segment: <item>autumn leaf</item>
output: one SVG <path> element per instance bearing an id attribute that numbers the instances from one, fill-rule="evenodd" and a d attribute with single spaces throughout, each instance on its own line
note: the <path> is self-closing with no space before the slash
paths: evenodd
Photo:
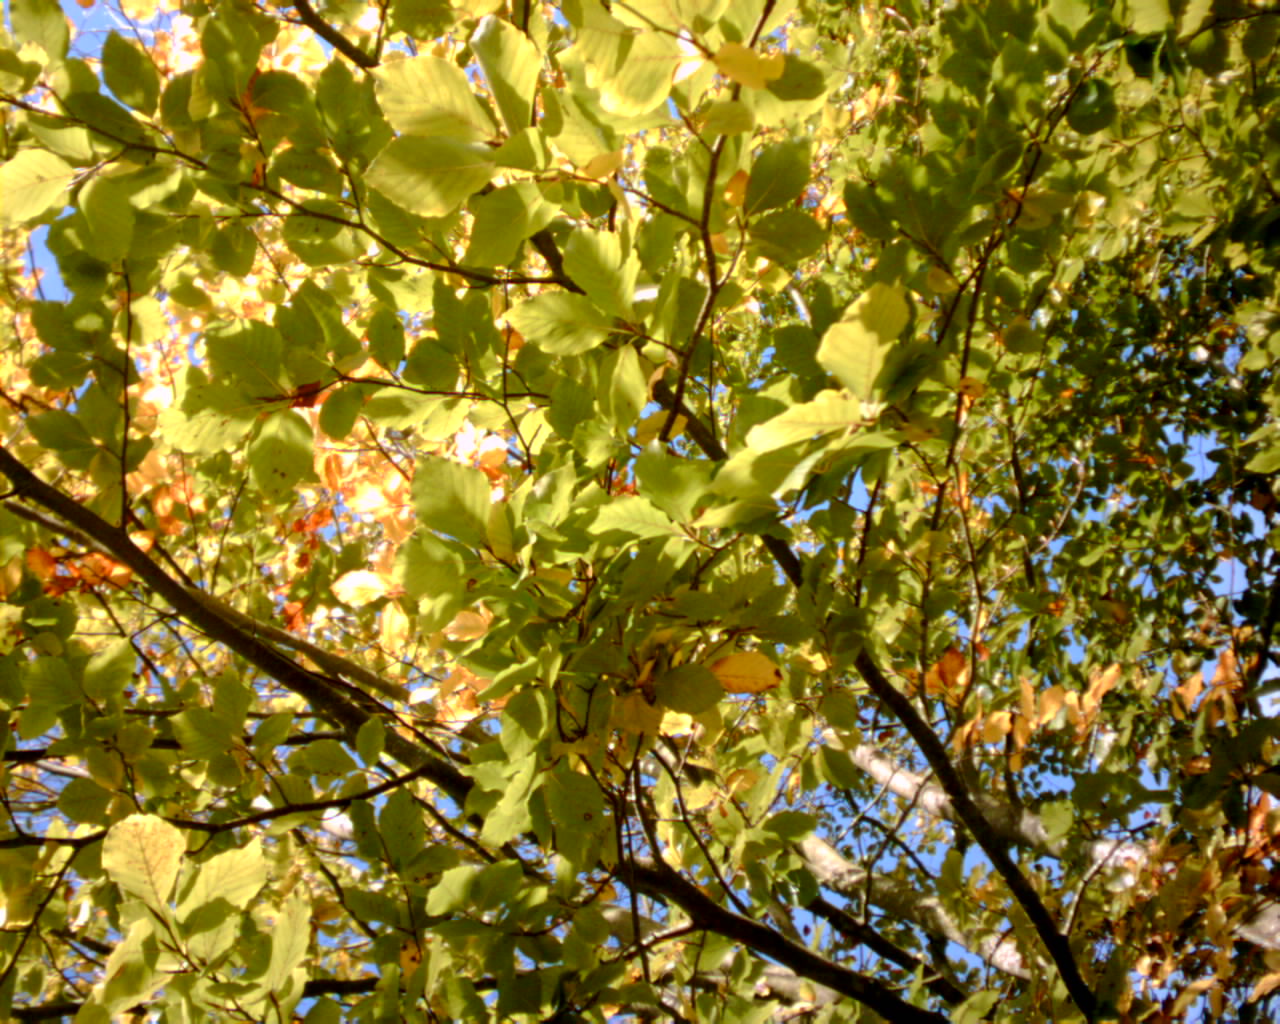
<path id="1" fill-rule="evenodd" d="M 737 42 L 725 42 L 713 58 L 717 68 L 733 82 L 754 89 L 764 89 L 771 82 L 781 78 L 785 69 L 785 58 L 781 53 L 764 56 Z"/>
<path id="2" fill-rule="evenodd" d="M 727 693 L 754 694 L 765 692 L 778 686 L 781 680 L 781 672 L 773 661 L 762 653 L 753 651 L 730 654 L 711 663 L 709 668 Z"/>
<path id="3" fill-rule="evenodd" d="M 927 693 L 941 696 L 949 703 L 954 705 L 959 701 L 969 680 L 969 659 L 956 645 L 950 645 L 942 656 L 927 672 L 925 678 L 925 689 Z"/>

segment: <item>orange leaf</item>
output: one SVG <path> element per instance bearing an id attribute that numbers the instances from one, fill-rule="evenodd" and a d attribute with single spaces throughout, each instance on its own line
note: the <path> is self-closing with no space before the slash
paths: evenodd
<path id="1" fill-rule="evenodd" d="M 746 170 L 738 170 L 730 179 L 725 188 L 724 195 L 725 200 L 730 206 L 741 207 L 745 200 L 745 195 L 750 176 Z"/>
<path id="2" fill-rule="evenodd" d="M 961 692 L 967 684 L 969 677 L 969 663 L 967 658 L 957 646 L 952 645 L 944 653 L 937 663 L 929 669 L 925 679 L 926 692 L 932 694 L 940 694 L 950 703 L 958 700 Z"/>
<path id="3" fill-rule="evenodd" d="M 42 581 L 46 581 L 57 574 L 58 563 L 54 556 L 44 549 L 37 547 L 28 550 L 26 554 L 26 563 L 29 570 Z"/>
<path id="4" fill-rule="evenodd" d="M 1091 716 L 1100 705 L 1103 696 L 1113 688 L 1121 677 L 1122 669 L 1119 663 L 1113 663 L 1104 670 L 1092 676 L 1089 687 L 1084 695 L 1082 704 L 1085 714 Z"/>
<path id="5" fill-rule="evenodd" d="M 781 680 L 780 670 L 768 657 L 758 652 L 739 652 L 719 659 L 709 666 L 710 670 L 717 678 L 726 692 L 756 694 L 775 688 Z"/>

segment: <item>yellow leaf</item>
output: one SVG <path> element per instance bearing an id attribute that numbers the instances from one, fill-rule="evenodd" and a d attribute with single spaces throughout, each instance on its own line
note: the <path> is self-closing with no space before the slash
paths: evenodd
<path id="1" fill-rule="evenodd" d="M 710 669 L 727 693 L 745 693 L 752 694 L 764 692 L 777 686 L 781 680 L 781 674 L 777 666 L 766 656 L 758 652 L 739 652 L 719 659 L 710 665 Z"/>
<path id="2" fill-rule="evenodd" d="M 1029 679 L 1024 677 L 1020 679 L 1020 714 L 1029 721 L 1036 720 L 1036 707 L 1035 692 Z"/>
<path id="3" fill-rule="evenodd" d="M 998 711 L 991 714 L 984 723 L 982 738 L 984 743 L 995 743 L 1001 741 L 1010 731 L 1012 727 L 1012 714 L 1007 711 Z"/>
<path id="4" fill-rule="evenodd" d="M 1013 728 L 1012 733 L 1016 749 L 1021 750 L 1025 748 L 1031 737 L 1032 733 L 1032 727 L 1030 722 L 1026 717 L 1018 716 L 1013 721 Z"/>
<path id="5" fill-rule="evenodd" d="M 413 939 L 406 939 L 401 945 L 399 960 L 402 973 L 406 976 L 410 974 L 423 962 L 423 950 L 417 941 Z"/>
<path id="6" fill-rule="evenodd" d="M 1082 704 L 1085 714 L 1091 716 L 1098 708 L 1104 695 L 1114 687 L 1121 677 L 1122 669 L 1119 663 L 1113 663 L 1104 670 L 1093 675 L 1088 688 L 1084 695 Z"/>
<path id="7" fill-rule="evenodd" d="M 647 416 L 636 425 L 635 432 L 635 442 L 639 445 L 645 445 L 658 436 L 669 415 L 666 410 L 660 410 Z M 686 417 L 677 415 L 671 433 L 672 437 L 677 436 L 682 432 L 687 422 Z"/>
<path id="8" fill-rule="evenodd" d="M 1065 689 L 1060 685 L 1054 685 L 1040 695 L 1039 706 L 1038 725 L 1048 724 L 1059 712 L 1065 702 Z"/>
<path id="9" fill-rule="evenodd" d="M 385 651 L 392 652 L 401 650 L 407 641 L 409 633 L 409 622 L 408 617 L 398 602 L 391 601 L 382 609 L 380 627 L 380 645 Z"/>
<path id="10" fill-rule="evenodd" d="M 446 637 L 451 640 L 473 640 L 484 636 L 487 632 L 494 615 L 482 607 L 479 611 L 466 609 L 459 612 L 443 631 Z"/>
<path id="11" fill-rule="evenodd" d="M 157 909 L 167 904 L 186 849 L 186 842 L 182 833 L 174 826 L 154 815 L 133 814 L 111 826 L 104 843 L 101 856 L 102 865 L 108 876 L 125 892 L 142 900 L 147 906 Z"/>
<path id="12" fill-rule="evenodd" d="M 770 82 L 782 77 L 785 66 L 785 57 L 781 54 L 763 56 L 739 43 L 727 42 L 720 49 L 713 59 L 719 71 L 735 83 L 751 88 L 762 89 Z"/>
<path id="13" fill-rule="evenodd" d="M 611 727 L 628 733 L 654 735 L 664 730 L 664 709 L 646 700 L 642 693 L 637 691 L 629 694 L 614 703 Z"/>
<path id="14" fill-rule="evenodd" d="M 612 175 L 622 166 L 624 153 L 620 150 L 600 154 L 594 157 L 581 167 L 581 172 L 584 176 L 595 179 L 605 178 Z"/>
<path id="15" fill-rule="evenodd" d="M 692 733 L 694 724 L 693 719 L 690 715 L 666 709 L 662 716 L 660 728 L 661 735 L 670 736 L 688 735 Z"/>
<path id="16" fill-rule="evenodd" d="M 355 607 L 361 607 L 379 598 L 387 595 L 391 585 L 389 580 L 377 573 L 367 570 L 354 570 L 344 574 L 332 583 L 331 589 L 337 598 L 345 604 Z"/>

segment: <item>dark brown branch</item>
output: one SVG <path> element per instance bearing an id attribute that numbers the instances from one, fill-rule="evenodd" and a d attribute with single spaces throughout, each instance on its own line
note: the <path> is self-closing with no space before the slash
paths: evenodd
<path id="1" fill-rule="evenodd" d="M 707 896 L 691 882 L 664 864 L 656 862 L 635 862 L 630 869 L 631 878 L 640 891 L 676 904 L 701 928 L 729 937 L 813 981 L 861 1003 L 897 1024 L 944 1024 L 949 1019 L 944 1015 L 912 1006 L 883 983 L 834 963 L 787 939 L 770 927 L 729 911 Z"/>
<path id="2" fill-rule="evenodd" d="M 379 981 L 377 977 L 370 976 L 352 979 L 314 979 L 304 982 L 303 998 L 327 995 L 346 996 L 359 995 L 374 991 Z M 23 1006 L 13 1006 L 9 1012 L 14 1021 L 47 1021 L 74 1017 L 84 1004 L 80 1002 L 62 1001 L 52 1003 Z"/>
<path id="3" fill-rule="evenodd" d="M 352 740 L 359 729 L 373 714 L 363 703 L 357 704 L 351 697 L 362 693 L 345 683 L 308 670 L 282 652 L 233 623 L 174 579 L 137 547 L 124 529 L 112 525 L 82 504 L 38 478 L 4 447 L 0 447 L 0 471 L 9 478 L 16 494 L 39 505 L 91 538 L 119 561 L 131 568 L 139 579 L 187 621 L 308 702 L 316 712 L 336 720 Z M 472 785 L 454 766 L 400 735 L 394 728 L 386 730 L 388 753 L 410 768 L 423 768 L 423 775 L 461 804 Z"/>
<path id="4" fill-rule="evenodd" d="M 926 974 L 925 986 L 950 1005 L 962 1003 L 966 996 L 948 979 L 941 976 L 926 962 L 891 942 L 874 929 L 856 919 L 844 909 L 829 902 L 825 897 L 820 896 L 807 907 L 831 924 L 846 937 L 865 946 L 883 958 L 913 973 L 922 968 Z"/>
<path id="5" fill-rule="evenodd" d="M 293 5 L 300 21 L 352 62 L 367 71 L 377 67 L 380 61 L 363 51 L 320 17 L 308 0 L 294 0 Z"/>
<path id="6" fill-rule="evenodd" d="M 950 799 L 956 815 L 972 835 L 1003 879 L 1032 924 L 1059 971 L 1069 994 L 1089 1021 L 1096 1015 L 1096 998 L 1081 975 L 1067 939 L 1059 929 L 1040 897 L 1008 852 L 1008 845 L 982 813 L 950 758 L 944 745 L 908 697 L 893 684 L 864 647 L 854 658 L 854 665 L 875 697 L 898 718 L 923 753 L 940 786 Z"/>

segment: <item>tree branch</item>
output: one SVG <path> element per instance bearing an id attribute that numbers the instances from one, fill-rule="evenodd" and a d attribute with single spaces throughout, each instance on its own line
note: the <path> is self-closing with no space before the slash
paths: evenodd
<path id="1" fill-rule="evenodd" d="M 821 886 L 853 899 L 865 899 L 888 915 L 910 922 L 932 937 L 950 942 L 1006 974 L 1025 980 L 1030 978 L 1031 974 L 1015 944 L 1004 936 L 991 933 L 976 935 L 965 932 L 936 897 L 922 894 L 916 886 L 895 879 L 870 873 L 846 859 L 831 844 L 816 836 L 810 836 L 798 844 L 798 851 Z"/>
<path id="2" fill-rule="evenodd" d="M 883 983 L 824 959 L 806 948 L 791 942 L 771 928 L 727 910 L 670 867 L 658 861 L 637 861 L 632 864 L 631 879 L 641 892 L 673 902 L 686 912 L 697 926 L 733 939 L 811 980 L 857 1001 L 898 1024 L 945 1024 L 948 1017 L 910 1005 Z"/>
<path id="3" fill-rule="evenodd" d="M 377 59 L 363 51 L 320 17 L 308 0 L 293 0 L 293 6 L 297 13 L 300 21 L 356 65 L 366 70 L 375 68 L 380 64 Z"/>
<path id="4" fill-rule="evenodd" d="M 112 525 L 84 505 L 41 480 L 4 447 L 0 445 L 0 471 L 9 478 L 17 495 L 36 503 L 85 534 L 135 573 L 156 595 L 168 603 L 175 613 L 287 688 L 303 697 L 318 712 L 329 716 L 341 726 L 352 741 L 360 727 L 373 715 L 371 711 L 357 704 L 347 695 L 362 693 L 345 683 L 313 672 L 228 619 L 153 562 L 148 555 L 135 545 L 124 529 Z M 472 784 L 455 766 L 390 729 L 386 730 L 387 752 L 409 768 L 422 768 L 423 775 L 461 804 Z"/>
<path id="5" fill-rule="evenodd" d="M 1059 929 L 1039 895 L 1009 854 L 1007 841 L 991 824 L 974 801 L 940 740 L 909 698 L 889 680 L 864 645 L 854 658 L 855 667 L 873 693 L 902 723 L 925 757 L 952 805 L 958 819 L 973 836 L 1024 911 L 1056 966 L 1070 995 L 1087 1020 L 1092 1021 L 1096 1014 L 1096 998 L 1081 974 L 1067 939 Z"/>

